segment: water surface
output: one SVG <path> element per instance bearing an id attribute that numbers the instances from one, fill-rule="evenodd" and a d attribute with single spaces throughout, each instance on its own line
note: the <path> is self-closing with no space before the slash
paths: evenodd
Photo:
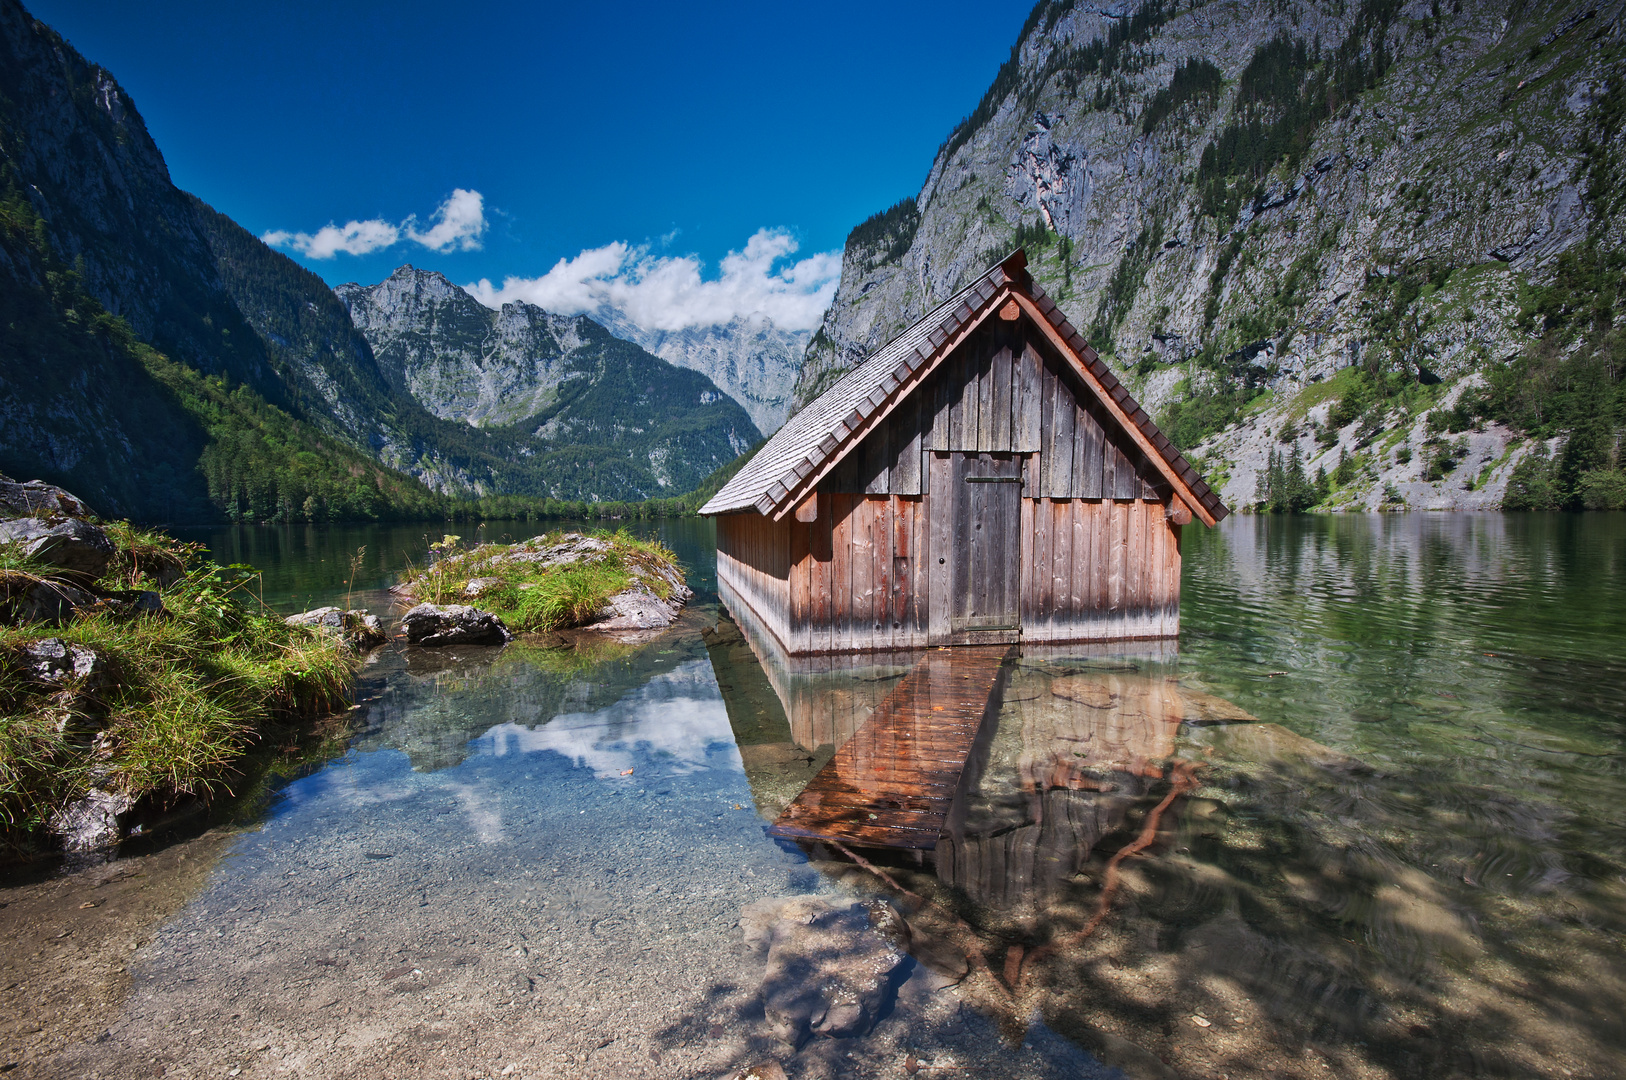
<path id="1" fill-rule="evenodd" d="M 548 638 L 502 649 L 382 650 L 366 671 L 348 752 L 287 788 L 133 965 L 131 992 L 109 1034 L 52 1059 L 57 1075 L 175 1075 L 715 1076 L 771 1056 L 792 1076 L 953 1075 L 1427 1076 L 1619 1075 L 1626 1072 L 1626 971 L 1618 944 L 1626 921 L 1626 694 L 1626 515 L 1412 515 L 1229 519 L 1215 530 L 1187 527 L 1180 649 L 1032 650 L 1011 668 L 998 724 L 974 764 L 976 783 L 937 862 L 880 867 L 914 899 L 828 852 L 768 841 L 761 829 L 904 670 L 879 664 L 822 677 L 820 729 L 784 700 L 785 672 L 766 669 L 716 598 L 711 525 L 697 521 L 627 522 L 675 548 L 699 594 L 673 632 L 648 645 L 572 647 Z M 895 1004 L 868 1037 L 787 1047 L 768 1035 L 757 996 L 763 961 L 740 943 L 739 909 L 756 899 L 800 894 L 893 896 L 921 929 L 919 959 Z M 442 528 L 236 529 L 207 537 L 217 558 L 260 565 L 266 601 L 286 611 L 343 600 L 384 609 L 383 585 Z M 524 523 L 493 522 L 466 538 L 530 535 Z M 991 967 L 949 984 L 964 964 L 969 939 Z M 1153 816 L 1184 769 L 1195 786 Z M 1144 851 L 1113 863 L 1114 854 L 1145 835 Z"/>

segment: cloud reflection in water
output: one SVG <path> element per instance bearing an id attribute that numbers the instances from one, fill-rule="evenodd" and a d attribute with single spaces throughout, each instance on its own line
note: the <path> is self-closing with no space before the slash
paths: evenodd
<path id="1" fill-rule="evenodd" d="M 589 713 L 563 713 L 531 729 L 512 721 L 492 727 L 474 742 L 477 753 L 495 756 L 552 751 L 602 775 L 618 777 L 625 770 L 659 762 L 665 775 L 686 774 L 724 763 L 712 757 L 725 749 L 728 768 L 744 770 L 709 662 L 703 659 L 685 663 L 672 672 L 658 676 L 609 707 Z"/>

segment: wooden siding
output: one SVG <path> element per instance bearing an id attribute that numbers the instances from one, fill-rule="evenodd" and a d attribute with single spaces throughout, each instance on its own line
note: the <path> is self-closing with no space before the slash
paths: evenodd
<path id="1" fill-rule="evenodd" d="M 917 495 L 930 493 L 930 453 L 950 451 L 1025 455 L 1027 497 L 1168 500 L 1169 489 L 1155 468 L 1145 461 L 1126 434 L 1109 435 L 1115 428 L 1104 407 L 1026 322 L 985 324 L 841 462 L 818 487 L 828 493 Z"/>
<path id="2" fill-rule="evenodd" d="M 921 648 L 927 644 L 926 571 L 928 548 L 923 499 L 915 497 L 818 494 L 816 520 L 807 524 L 789 517 L 778 523 L 752 512 L 718 517 L 718 574 L 749 604 L 788 654 L 812 654 Z"/>
<path id="3" fill-rule="evenodd" d="M 947 554 L 941 563 L 931 552 L 954 552 L 953 514 L 931 512 L 932 498 L 820 494 L 816 520 L 807 524 L 790 517 L 779 523 L 749 512 L 718 518 L 718 574 L 789 656 L 915 649 L 969 639 L 954 632 L 956 566 Z M 1171 638 L 1179 633 L 1180 527 L 1169 523 L 1161 503 L 1143 500 L 1020 499 L 1018 588 L 1022 641 L 1067 642 Z M 951 455 L 932 455 L 940 489 L 953 492 Z"/>
<path id="4" fill-rule="evenodd" d="M 767 630 L 783 642 L 789 641 L 787 616 L 790 606 L 789 572 L 792 536 L 791 530 L 755 512 L 719 516 L 717 523 L 717 571 L 719 580 L 726 580 L 764 623 Z"/>
<path id="5" fill-rule="evenodd" d="M 1097 641 L 1177 637 L 1180 573 L 1179 526 L 1169 524 L 1160 503 L 1138 500 L 1024 500 L 1022 530 L 1022 637 L 1024 641 Z"/>

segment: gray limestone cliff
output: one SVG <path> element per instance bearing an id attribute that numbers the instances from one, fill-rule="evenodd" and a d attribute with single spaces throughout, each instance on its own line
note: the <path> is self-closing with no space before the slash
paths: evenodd
<path id="1" fill-rule="evenodd" d="M 635 470 L 638 496 L 680 495 L 761 437 L 745 410 L 702 374 L 670 364 L 583 315 L 561 316 L 524 302 L 511 302 L 494 311 L 440 274 L 405 265 L 384 281 L 368 287 L 349 283 L 333 290 L 367 344 L 391 393 L 411 400 L 435 417 L 514 438 L 520 459 L 553 458 L 563 478 L 545 492 L 565 497 L 571 483 L 607 469 Z"/>
<path id="2" fill-rule="evenodd" d="M 812 336 L 811 331 L 785 330 L 764 315 L 738 316 L 725 324 L 691 327 L 673 331 L 647 330 L 626 319 L 612 314 L 602 320 L 618 336 L 634 342 L 672 364 L 702 373 L 743 407 L 764 436 L 778 429 L 786 421 L 803 355 Z"/>
<path id="3" fill-rule="evenodd" d="M 918 195 L 860 225 L 847 241 L 839 293 L 805 354 L 794 402 L 799 407 L 980 270 L 1021 244 L 1036 278 L 1237 507 L 1252 502 L 1269 459 L 1299 453 L 1307 470 L 1339 475 L 1326 507 L 1496 507 L 1517 461 L 1540 441 L 1505 425 L 1481 404 L 1555 323 L 1530 314 L 1565 258 L 1610 260 L 1619 250 L 1623 4 L 1487 2 L 1480 0 L 1315 0 L 1289 4 L 1040 2 L 987 95 L 943 144 Z"/>

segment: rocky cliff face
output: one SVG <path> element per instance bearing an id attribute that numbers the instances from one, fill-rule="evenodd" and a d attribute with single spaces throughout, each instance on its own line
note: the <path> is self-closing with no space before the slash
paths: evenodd
<path id="1" fill-rule="evenodd" d="M 1621 3 L 1497 4 L 1472 0 L 1331 0 L 1283 5 L 1151 2 L 1138 7 L 1065 2 L 1039 3 L 989 93 L 943 145 L 918 196 L 856 228 L 846 247 L 840 291 L 805 356 L 795 396 L 798 406 L 1011 248 L 1026 245 L 1033 273 L 1178 441 L 1185 441 L 1232 506 L 1250 504 L 1272 454 L 1337 474 L 1325 506 L 1497 506 L 1513 465 L 1533 444 L 1472 408 L 1543 329 L 1529 320 L 1530 298 L 1551 283 L 1563 253 L 1620 250 L 1622 219 L 1609 211 L 1620 181 Z"/>
<path id="2" fill-rule="evenodd" d="M 670 495 L 683 493 L 761 437 L 742 408 L 702 374 L 669 364 L 586 317 L 556 315 L 524 302 L 511 302 L 494 311 L 439 274 L 406 266 L 374 286 L 344 285 L 334 291 L 365 338 L 388 386 L 441 420 L 460 422 L 512 438 L 521 460 L 560 454 L 559 468 L 573 471 L 584 457 L 589 469 L 599 469 L 607 458 L 620 470 L 635 469 L 638 496 Z"/>
<path id="3" fill-rule="evenodd" d="M 736 317 L 725 324 L 671 331 L 648 331 L 626 319 L 606 318 L 605 324 L 616 336 L 632 341 L 669 363 L 701 373 L 742 406 L 764 436 L 778 429 L 786 420 L 803 355 L 812 336 L 810 331 L 786 331 L 764 316 Z"/>

